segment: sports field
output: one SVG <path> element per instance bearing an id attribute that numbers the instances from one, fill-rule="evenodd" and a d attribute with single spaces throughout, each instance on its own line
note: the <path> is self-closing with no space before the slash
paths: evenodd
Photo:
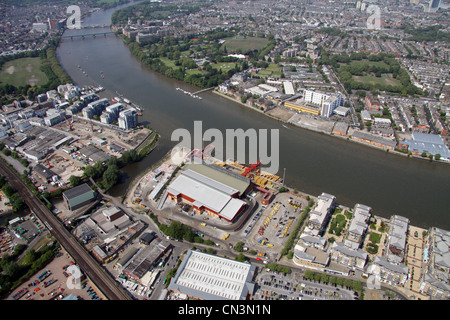
<path id="1" fill-rule="evenodd" d="M 41 60 L 38 56 L 33 58 L 22 58 L 6 62 L 3 66 L 0 72 L 0 83 L 5 84 L 9 84 L 13 85 L 17 87 L 29 84 L 29 85 L 33 86 L 42 85 L 48 81 L 47 76 L 40 69 L 41 64 Z"/>
<path id="2" fill-rule="evenodd" d="M 228 53 L 235 53 L 239 48 L 243 52 L 250 50 L 259 50 L 265 47 L 268 43 L 268 39 L 264 38 L 254 37 L 250 37 L 234 36 L 236 37 L 224 38 L 225 41 L 222 46 L 226 46 Z"/>

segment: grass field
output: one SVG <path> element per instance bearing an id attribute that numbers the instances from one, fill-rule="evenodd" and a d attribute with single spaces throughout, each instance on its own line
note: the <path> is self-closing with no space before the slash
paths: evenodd
<path id="1" fill-rule="evenodd" d="M 28 84 L 32 86 L 43 85 L 48 81 L 47 76 L 40 69 L 41 64 L 41 60 L 38 56 L 34 58 L 22 58 L 7 62 L 3 66 L 0 72 L 0 82 L 4 84 L 9 84 L 13 85 L 17 87 Z"/>
<path id="2" fill-rule="evenodd" d="M 233 69 L 236 65 L 236 63 L 234 62 L 222 62 L 218 63 L 212 63 L 211 66 L 216 69 L 220 71 L 221 70 L 226 72 L 231 69 Z"/>
<path id="3" fill-rule="evenodd" d="M 175 69 L 176 65 L 175 67 L 175 62 L 172 60 L 171 60 L 166 57 L 159 57 L 159 58 L 167 67 L 171 67 L 169 68 Z"/>
<path id="4" fill-rule="evenodd" d="M 279 65 L 274 63 L 272 63 L 266 68 L 261 70 L 257 73 L 259 76 L 266 77 L 270 76 L 279 77 L 281 76 L 281 73 Z"/>
<path id="5" fill-rule="evenodd" d="M 378 85 L 376 84 L 385 85 L 398 86 L 402 83 L 396 79 L 390 77 L 386 77 L 366 76 L 354 76 L 356 75 L 352 76 L 355 81 L 363 83 L 367 83 L 371 85 Z"/>
<path id="6" fill-rule="evenodd" d="M 268 41 L 266 38 L 252 37 L 245 37 L 247 38 L 237 36 L 236 37 L 224 38 L 225 41 L 223 45 L 227 48 L 228 53 L 235 53 L 239 48 L 243 52 L 250 50 L 255 50 L 253 49 L 259 50 L 263 48 L 267 45 Z"/>

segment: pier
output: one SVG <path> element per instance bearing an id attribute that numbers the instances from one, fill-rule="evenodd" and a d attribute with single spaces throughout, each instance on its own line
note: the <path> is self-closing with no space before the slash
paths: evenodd
<path id="1" fill-rule="evenodd" d="M 181 91 L 185 94 L 197 99 L 202 99 L 198 94 L 214 89 L 216 87 L 212 87 L 200 90 L 192 93 L 181 88 L 177 87 L 176 90 Z"/>

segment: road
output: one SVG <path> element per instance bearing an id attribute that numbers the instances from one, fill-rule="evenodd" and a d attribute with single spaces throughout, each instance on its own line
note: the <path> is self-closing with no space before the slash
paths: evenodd
<path id="1" fill-rule="evenodd" d="M 58 219 L 34 194 L 18 176 L 4 163 L 0 161 L 0 174 L 7 179 L 12 188 L 18 192 L 27 205 L 46 226 L 60 244 L 71 256 L 85 274 L 89 277 L 108 299 L 113 300 L 129 300 L 133 299 L 125 291 L 82 246 L 62 224 Z"/>

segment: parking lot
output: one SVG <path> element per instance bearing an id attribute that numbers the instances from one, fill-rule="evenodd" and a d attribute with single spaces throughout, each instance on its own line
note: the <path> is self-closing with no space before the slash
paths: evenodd
<path id="1" fill-rule="evenodd" d="M 243 231 L 247 236 L 247 244 L 258 250 L 264 251 L 270 254 L 274 254 L 281 251 L 287 238 L 288 238 L 298 219 L 302 211 L 307 206 L 307 200 L 300 196 L 296 196 L 289 193 L 279 193 L 271 204 L 256 211 L 252 219 L 244 226 Z"/>
<path id="2" fill-rule="evenodd" d="M 97 289 L 89 279 L 81 277 L 81 288 L 78 289 L 73 286 L 73 282 L 70 282 L 71 272 L 68 268 L 73 265 L 73 261 L 62 248 L 53 260 L 44 268 L 31 277 L 27 282 L 23 283 L 8 296 L 7 300 L 61 300 L 70 295 L 77 296 L 83 300 L 98 300 L 105 299 L 104 295 Z"/>
<path id="3" fill-rule="evenodd" d="M 254 296 L 256 300 L 352 300 L 356 297 L 352 290 L 349 290 L 342 288 L 324 284 L 317 282 L 303 279 L 301 273 L 295 271 L 293 274 L 287 275 L 282 274 L 271 271 L 263 270 L 258 278 L 258 286 Z"/>

